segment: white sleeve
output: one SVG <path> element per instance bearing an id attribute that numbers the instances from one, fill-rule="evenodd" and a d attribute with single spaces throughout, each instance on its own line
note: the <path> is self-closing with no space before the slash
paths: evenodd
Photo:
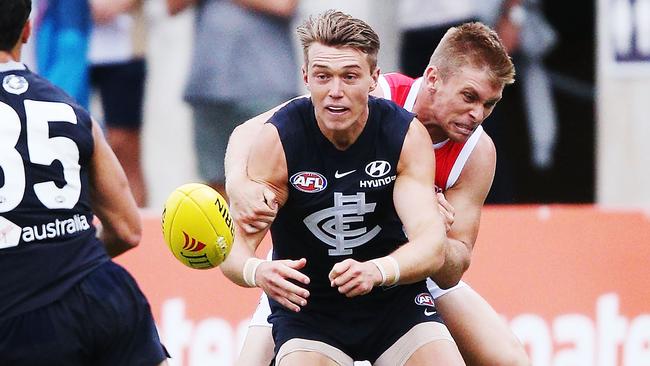
<path id="1" fill-rule="evenodd" d="M 272 324 L 267 321 L 268 317 L 271 313 L 269 302 L 266 293 L 262 292 L 259 303 L 249 325 L 249 327 L 257 326 L 272 327 Z"/>

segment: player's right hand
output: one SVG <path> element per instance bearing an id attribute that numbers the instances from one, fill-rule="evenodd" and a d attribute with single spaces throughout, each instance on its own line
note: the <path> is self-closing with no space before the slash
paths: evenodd
<path id="1" fill-rule="evenodd" d="M 273 221 L 277 213 L 278 206 L 274 192 L 262 184 L 248 179 L 243 179 L 237 183 L 237 189 L 229 190 L 229 204 L 232 216 L 236 223 L 248 234 L 254 234 L 267 228 Z"/>
<path id="2" fill-rule="evenodd" d="M 307 276 L 299 271 L 306 265 L 306 258 L 298 260 L 281 260 L 265 261 L 259 265 L 255 274 L 255 278 L 257 286 L 263 289 L 267 295 L 288 309 L 297 312 L 307 304 L 307 299 L 310 295 L 308 290 L 294 283 L 300 283 L 305 285 L 309 284 L 310 280 Z M 293 280 L 294 282 L 288 281 Z"/>
<path id="3" fill-rule="evenodd" d="M 439 210 L 442 215 L 443 216 L 446 230 L 446 232 L 449 232 L 455 220 L 455 210 L 453 206 L 447 201 L 443 193 L 439 192 L 436 194 L 438 202 Z"/>

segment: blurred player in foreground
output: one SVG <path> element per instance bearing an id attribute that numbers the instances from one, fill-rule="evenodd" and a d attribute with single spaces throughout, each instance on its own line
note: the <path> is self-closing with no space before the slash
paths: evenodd
<path id="1" fill-rule="evenodd" d="M 0 133 L 0 163 L 4 183 L 0 189 L 0 278 L 0 365 L 166 365 L 166 352 L 160 343 L 148 302 L 131 276 L 110 259 L 136 246 L 141 237 L 141 221 L 124 173 L 98 127 L 86 112 L 62 91 L 27 69 L 20 61 L 22 46 L 30 36 L 30 0 L 3 0 L 0 4 Z M 92 222 L 95 213 L 104 228 L 99 240 Z"/>
<path id="2" fill-rule="evenodd" d="M 491 113 L 505 85 L 513 82 L 514 69 L 499 39 L 493 31 L 480 23 L 472 23 L 451 29 L 436 49 L 423 77 L 415 80 L 399 74 L 379 75 L 379 87 L 371 94 L 392 100 L 416 114 L 427 128 L 433 141 L 436 158 L 436 186 L 445 193 L 438 195 L 441 210 L 447 219 L 449 241 L 464 260 L 464 266 L 453 271 L 460 275 L 467 269 L 480 224 L 480 212 L 494 176 L 496 153 L 491 139 L 479 126 Z M 428 281 L 429 289 L 435 300 L 436 307 L 457 343 L 466 362 L 473 365 L 529 365 L 524 348 L 500 317 L 483 298 L 463 282 L 449 290 L 442 290 L 432 281 Z M 275 214 L 274 193 L 247 179 L 246 170 L 247 153 L 263 123 L 272 115 L 272 110 L 240 126 L 232 135 L 227 156 L 228 187 L 238 187 L 230 190 L 231 203 L 237 222 L 252 232 L 264 228 Z M 263 296 L 252 322 L 237 365 L 243 366 L 268 364 L 273 356 L 271 340 L 271 326 L 266 320 L 269 312 L 267 299 Z"/>
<path id="3" fill-rule="evenodd" d="M 448 246 L 443 219 L 437 210 L 437 202 L 433 194 L 435 162 L 429 135 L 423 125 L 409 112 L 382 98 L 368 97 L 376 86 L 379 73 L 376 61 L 379 45 L 378 35 L 364 22 L 340 12 L 329 11 L 308 19 L 297 29 L 304 51 L 303 79 L 312 97 L 296 99 L 277 111 L 262 128 L 248 162 L 248 174 L 275 191 L 280 208 L 271 228 L 274 245 L 272 262 L 254 258 L 254 252 L 267 230 L 252 234 L 239 229 L 230 255 L 221 266 L 225 275 L 242 286 L 261 287 L 269 296 L 277 365 L 352 365 L 354 360 L 368 360 L 377 365 L 463 365 L 463 361 L 449 333 L 432 307 L 433 300 L 427 290 L 425 279 L 438 273 L 444 264 Z"/>

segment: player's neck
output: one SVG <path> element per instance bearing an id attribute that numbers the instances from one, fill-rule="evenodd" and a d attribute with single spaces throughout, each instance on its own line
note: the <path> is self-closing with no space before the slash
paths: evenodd
<path id="1" fill-rule="evenodd" d="M 15 50 L 7 51 L 0 51 L 0 63 L 5 63 L 13 61 L 15 61 L 19 62 L 21 54 L 20 49 L 13 49 Z"/>
<path id="2" fill-rule="evenodd" d="M 363 131 L 367 123 L 368 115 L 367 113 L 356 122 L 348 128 L 341 130 L 328 129 L 324 124 L 318 121 L 317 122 L 322 134 L 332 143 L 337 150 L 343 151 L 345 150 L 355 143 Z"/>
<path id="3" fill-rule="evenodd" d="M 13 61 L 13 59 L 9 53 L 4 51 L 0 51 L 0 63 L 6 63 L 12 61 Z"/>

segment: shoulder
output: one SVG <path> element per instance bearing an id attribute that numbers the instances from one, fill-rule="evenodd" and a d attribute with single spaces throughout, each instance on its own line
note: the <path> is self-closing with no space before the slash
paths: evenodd
<path id="1" fill-rule="evenodd" d="M 309 97 L 298 97 L 288 102 L 277 110 L 269 120 L 270 121 L 280 121 L 280 120 L 301 115 L 308 113 L 313 109 L 313 105 Z"/>
<path id="2" fill-rule="evenodd" d="M 494 176 L 496 167 L 496 149 L 492 139 L 484 130 L 474 149 L 470 155 L 458 179 L 458 185 L 484 185 L 491 186 L 492 180 Z"/>
<path id="3" fill-rule="evenodd" d="M 402 150 L 400 157 L 400 164 L 411 161 L 425 160 L 430 157 L 433 162 L 429 163 L 433 166 L 434 155 L 432 147 L 432 142 L 428 132 L 422 123 L 417 118 L 413 118 L 407 129 Z"/>
<path id="4" fill-rule="evenodd" d="M 485 131 L 483 131 L 470 157 L 469 161 L 475 160 L 484 164 L 492 163 L 496 161 L 496 148 L 492 139 Z"/>

